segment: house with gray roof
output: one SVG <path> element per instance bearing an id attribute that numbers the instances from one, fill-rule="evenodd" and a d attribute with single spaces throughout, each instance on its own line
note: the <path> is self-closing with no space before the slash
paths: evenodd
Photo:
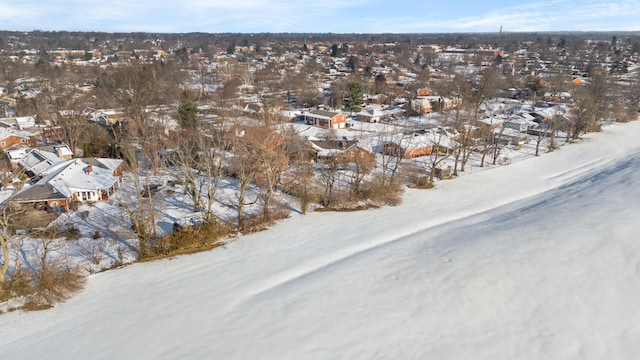
<path id="1" fill-rule="evenodd" d="M 304 113 L 303 115 L 307 124 L 312 125 L 319 126 L 324 128 L 339 129 L 346 127 L 346 115 L 341 113 L 327 111 L 321 110 L 314 110 L 308 113 Z"/>
<path id="2" fill-rule="evenodd" d="M 66 160 L 54 164 L 42 172 L 42 178 L 33 184 L 25 186 L 22 190 L 11 197 L 8 201 L 19 204 L 33 204 L 37 208 L 52 208 L 61 207 L 67 209 L 75 202 L 84 203 L 108 200 L 119 186 L 122 174 L 122 160 L 117 159 L 86 158 Z"/>

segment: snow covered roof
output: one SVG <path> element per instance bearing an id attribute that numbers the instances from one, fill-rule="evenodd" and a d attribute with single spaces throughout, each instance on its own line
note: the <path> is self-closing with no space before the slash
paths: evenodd
<path id="1" fill-rule="evenodd" d="M 511 123 L 517 123 L 521 124 L 522 123 L 526 123 L 528 124 L 532 122 L 535 118 L 529 115 L 530 114 L 524 114 L 523 112 L 523 114 L 511 116 L 506 121 L 510 122 Z"/>
<path id="2" fill-rule="evenodd" d="M 95 166 L 103 168 L 111 171 L 111 172 L 115 171 L 122 163 L 124 161 L 120 159 L 102 158 L 84 158 L 83 160 L 86 164 Z"/>
<path id="3" fill-rule="evenodd" d="M 10 129 L 2 128 L 0 128 L 0 140 L 2 140 L 10 137 L 13 136 L 19 137 L 27 139 L 33 136 L 34 136 L 34 134 L 28 131 L 22 131 Z"/>
<path id="4" fill-rule="evenodd" d="M 15 126 L 22 130 L 34 127 L 35 125 L 36 120 L 34 116 L 27 116 L 25 117 L 16 117 L 15 120 Z"/>
<path id="5" fill-rule="evenodd" d="M 107 189 L 111 187 L 118 181 L 117 177 L 113 176 L 113 170 L 105 167 L 96 166 L 92 166 L 96 159 L 88 158 L 90 159 L 74 159 L 65 161 L 56 167 L 55 171 L 39 181 L 37 184 L 49 183 L 58 191 L 68 197 L 69 197 L 75 192 L 82 190 L 90 190 Z M 123 160 L 114 160 L 121 162 Z"/>
<path id="6" fill-rule="evenodd" d="M 68 199 L 75 193 L 79 191 L 93 191 L 111 188 L 119 179 L 113 175 L 113 169 L 108 168 L 121 163 L 123 160 L 111 159 L 103 159 L 87 158 L 85 159 L 73 159 L 59 162 L 52 165 L 44 171 L 48 174 L 31 186 L 27 187 L 11 198 L 16 201 L 28 201 L 54 199 Z"/>
<path id="7" fill-rule="evenodd" d="M 373 107 L 362 110 L 357 114 L 368 117 L 382 117 L 396 115 L 404 112 L 404 110 L 396 107 L 385 108 L 377 107 Z"/>
<path id="8" fill-rule="evenodd" d="M 544 118 L 548 118 L 552 117 L 560 112 L 560 110 L 559 108 L 551 107 L 552 108 L 547 108 L 537 109 L 534 113 L 534 114 L 538 114 Z"/>
<path id="9" fill-rule="evenodd" d="M 306 114 L 308 116 L 320 119 L 330 120 L 330 119 L 339 114 L 340 113 L 326 111 L 322 110 L 314 110 Z"/>
<path id="10" fill-rule="evenodd" d="M 18 163 L 26 172 L 29 172 L 34 175 L 39 175 L 41 174 L 53 165 L 65 161 L 54 153 L 40 150 L 41 149 L 34 149 L 24 156 Z"/>
<path id="11" fill-rule="evenodd" d="M 311 146 L 317 153 L 319 157 L 327 157 L 334 156 L 338 154 L 342 153 L 358 145 L 358 141 L 352 140 L 346 140 L 309 140 Z"/>
<path id="12" fill-rule="evenodd" d="M 518 116 L 528 121 L 534 121 L 535 119 L 535 117 L 528 113 L 524 112 L 520 113 L 519 112 Z"/>
<path id="13" fill-rule="evenodd" d="M 67 156 L 72 157 L 73 153 L 67 144 L 57 144 L 55 145 L 47 145 L 38 147 L 37 149 L 43 151 L 50 152 L 55 154 L 59 157 L 63 157 Z"/>
<path id="14" fill-rule="evenodd" d="M 28 153 L 31 149 L 27 147 L 23 147 L 19 148 L 13 149 L 8 149 L 4 152 L 10 161 L 14 162 L 18 160 L 23 159 Z"/>
<path id="15" fill-rule="evenodd" d="M 403 137 L 400 142 L 400 146 L 404 149 L 412 149 L 430 146 L 437 146 L 441 148 L 446 148 L 453 149 L 457 143 L 448 136 L 450 135 L 440 129 L 433 129 L 423 132 L 425 133 L 412 133 Z"/>

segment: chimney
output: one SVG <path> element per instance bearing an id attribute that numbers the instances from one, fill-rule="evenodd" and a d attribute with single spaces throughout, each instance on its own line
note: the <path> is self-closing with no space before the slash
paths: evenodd
<path id="1" fill-rule="evenodd" d="M 92 171 L 92 167 L 93 166 L 89 165 L 88 166 L 84 168 L 85 175 L 86 174 L 90 174 Z"/>

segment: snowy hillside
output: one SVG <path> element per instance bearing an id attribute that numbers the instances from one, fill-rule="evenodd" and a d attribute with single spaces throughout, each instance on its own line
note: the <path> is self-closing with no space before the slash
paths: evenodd
<path id="1" fill-rule="evenodd" d="M 43 312 L 13 312 L 0 316 L 0 345 L 6 358 L 17 359 L 503 359 L 635 359 L 640 350 L 640 307 L 636 305 L 640 292 L 640 252 L 638 216 L 640 211 L 640 122 L 607 127 L 603 133 L 589 135 L 583 143 L 569 145 L 553 153 L 440 183 L 437 190 L 408 191 L 402 206 L 352 213 L 315 213 L 286 220 L 268 231 L 245 236 L 215 251 L 127 267 L 91 276 L 85 291 L 63 304 Z"/>

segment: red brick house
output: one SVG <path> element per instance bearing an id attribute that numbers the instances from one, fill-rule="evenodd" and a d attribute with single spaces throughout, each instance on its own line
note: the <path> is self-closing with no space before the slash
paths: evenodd
<path id="1" fill-rule="evenodd" d="M 347 118 L 345 114 L 326 111 L 320 110 L 314 110 L 308 113 L 303 114 L 307 124 L 321 127 L 326 128 L 337 129 L 346 128 Z"/>
<path id="2" fill-rule="evenodd" d="M 425 87 L 424 88 L 420 88 L 416 90 L 416 96 L 420 97 L 425 96 L 433 96 L 433 92 L 429 89 Z"/>
<path id="3" fill-rule="evenodd" d="M 341 162 L 367 164 L 373 165 L 375 161 L 375 155 L 371 152 L 359 146 L 358 145 L 358 141 L 341 139 L 343 140 L 310 140 L 309 142 L 317 160 L 336 159 Z"/>
<path id="4" fill-rule="evenodd" d="M 17 131 L 5 129 L 0 129 L 0 149 L 5 150 L 10 147 L 16 145 L 22 145 L 29 146 L 33 145 L 33 140 L 36 136 L 26 131 Z"/>

